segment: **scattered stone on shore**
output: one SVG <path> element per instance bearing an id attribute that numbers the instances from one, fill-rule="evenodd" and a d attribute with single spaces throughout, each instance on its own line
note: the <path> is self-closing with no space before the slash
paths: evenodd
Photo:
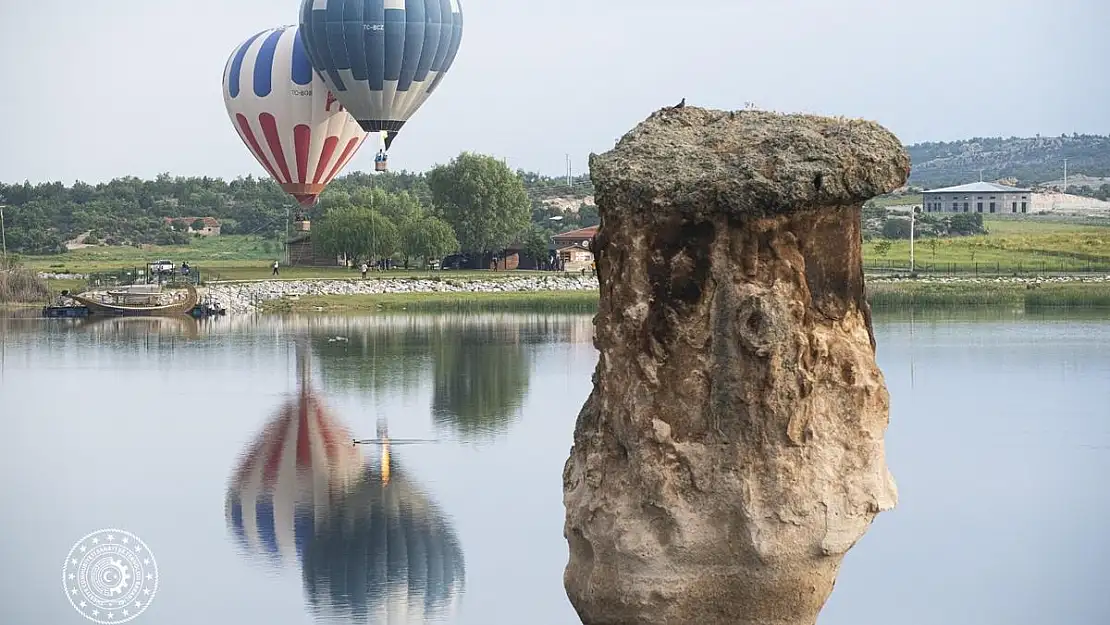
<path id="1" fill-rule="evenodd" d="M 595 241 L 601 286 L 595 338 L 600 354 L 593 390 L 579 414 L 571 453 L 564 470 L 565 534 L 571 551 L 563 582 L 584 625 L 646 625 L 678 623 L 705 625 L 813 625 L 832 588 L 843 556 L 861 538 L 878 512 L 895 506 L 897 491 L 885 463 L 883 438 L 888 419 L 888 394 L 877 362 L 861 263 L 860 209 L 865 200 L 903 185 L 911 162 L 897 138 L 876 123 L 754 111 L 726 112 L 688 107 L 658 111 L 626 135 L 612 151 L 589 159 L 602 225 Z"/>
<path id="2" fill-rule="evenodd" d="M 390 293 L 477 292 L 520 292 L 597 290 L 598 282 L 596 277 L 565 274 L 508 276 L 501 274 L 496 278 L 480 279 L 471 277 L 447 278 L 424 278 L 326 279 L 234 281 L 207 283 L 200 291 L 226 308 L 230 314 L 251 314 L 259 311 L 263 302 L 284 297 L 381 294 Z M 994 283 L 1036 284 L 1079 282 L 1110 282 L 1110 274 L 1058 276 L 924 276 L 914 279 L 903 276 L 868 276 L 868 283 L 887 283 L 910 282 L 946 284 L 967 283 L 981 284 Z M 80 274 L 56 274 L 40 273 L 46 279 L 86 279 Z"/>
<path id="3" fill-rule="evenodd" d="M 599 284 L 596 277 L 553 274 L 537 276 L 533 275 L 495 279 L 450 278 L 430 279 L 387 278 L 363 280 L 272 280 L 252 282 L 218 283 L 206 285 L 205 295 L 219 302 L 232 314 L 247 314 L 258 311 L 263 302 L 284 297 L 423 293 L 483 293 L 596 290 Z"/>

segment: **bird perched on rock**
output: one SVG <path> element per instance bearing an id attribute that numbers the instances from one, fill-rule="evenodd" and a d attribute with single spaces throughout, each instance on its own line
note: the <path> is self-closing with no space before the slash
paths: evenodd
<path id="1" fill-rule="evenodd" d="M 686 99 L 683 97 L 681 101 L 675 106 L 672 108 L 682 108 L 684 107 L 686 103 Z"/>

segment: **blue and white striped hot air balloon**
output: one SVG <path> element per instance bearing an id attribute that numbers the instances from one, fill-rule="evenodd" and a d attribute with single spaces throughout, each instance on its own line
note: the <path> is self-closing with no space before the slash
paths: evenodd
<path id="1" fill-rule="evenodd" d="M 327 85 L 365 131 L 381 133 L 384 149 L 388 149 L 399 130 L 439 85 L 455 59 L 461 41 L 463 21 L 459 0 L 302 0 L 299 23 L 306 51 L 312 65 Z M 380 152 L 378 161 L 384 164 L 384 152 Z"/>
<path id="2" fill-rule="evenodd" d="M 305 549 L 302 561 L 302 578 L 312 612 L 322 621 L 372 623 L 383 625 L 420 625 L 450 621 L 458 612 L 466 583 L 465 559 L 461 543 L 448 517 L 393 458 L 387 455 L 380 466 L 367 466 L 361 481 L 345 496 L 336 500 L 329 514 L 316 525 L 314 536 Z"/>
<path id="3" fill-rule="evenodd" d="M 293 196 L 304 206 L 313 206 L 325 187 L 353 157 L 368 135 L 346 111 L 311 67 L 297 27 L 278 27 L 259 32 L 239 45 L 229 58 L 224 69 L 223 90 L 227 111 L 236 130 L 253 155 L 285 192 Z"/>

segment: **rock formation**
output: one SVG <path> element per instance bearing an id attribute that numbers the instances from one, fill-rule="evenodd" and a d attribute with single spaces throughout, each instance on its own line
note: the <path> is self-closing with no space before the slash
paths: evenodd
<path id="1" fill-rule="evenodd" d="M 578 416 L 571 454 L 564 471 L 565 533 L 571 553 L 564 580 L 569 598 L 585 624 L 813 625 L 833 586 L 843 555 L 860 539 L 877 513 L 895 506 L 897 491 L 885 463 L 883 437 L 888 420 L 888 391 L 875 361 L 873 336 L 862 271 L 860 214 L 863 201 L 901 186 L 909 176 L 909 158 L 896 137 L 874 122 L 754 111 L 726 112 L 688 107 L 661 109 L 624 136 L 612 151 L 589 159 L 602 223 L 595 242 L 601 294 L 594 341 L 600 353 L 592 392 Z"/>

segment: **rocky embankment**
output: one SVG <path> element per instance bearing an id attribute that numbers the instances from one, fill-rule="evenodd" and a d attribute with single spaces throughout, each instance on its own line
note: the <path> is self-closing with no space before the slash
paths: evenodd
<path id="1" fill-rule="evenodd" d="M 245 314 L 257 312 L 264 301 L 287 297 L 432 293 L 484 293 L 597 290 L 598 282 L 595 277 L 581 276 L 550 275 L 497 279 L 423 279 L 315 280 L 269 280 L 250 282 L 209 283 L 204 290 L 204 295 L 219 302 L 232 314 Z"/>

